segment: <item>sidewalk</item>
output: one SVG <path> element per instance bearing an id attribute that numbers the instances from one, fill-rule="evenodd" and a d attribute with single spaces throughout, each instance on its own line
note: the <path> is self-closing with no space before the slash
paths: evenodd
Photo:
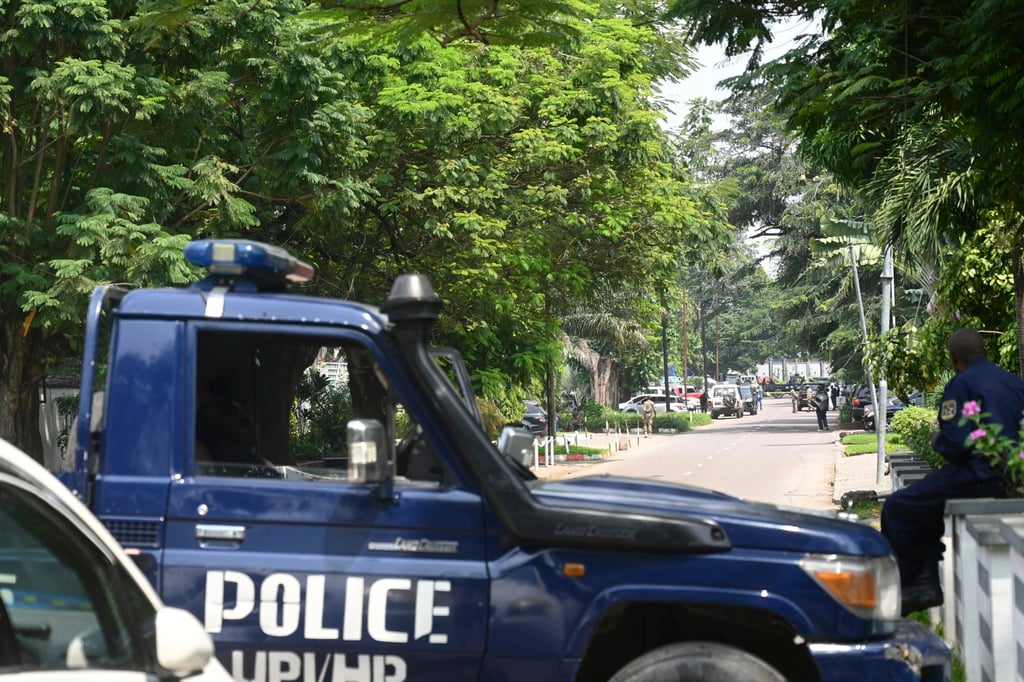
<path id="1" fill-rule="evenodd" d="M 859 491 L 874 491 L 876 495 L 881 496 L 891 492 L 891 484 L 889 475 L 884 475 L 880 482 L 876 482 L 877 474 L 877 457 L 875 453 L 862 454 L 848 457 L 844 455 L 840 440 L 842 435 L 849 432 L 836 430 L 833 445 L 836 456 L 833 474 L 832 497 L 834 504 L 839 505 L 845 493 Z M 578 462 L 556 462 L 549 466 L 543 464 L 531 469 L 538 478 L 546 480 L 557 480 L 601 473 L 601 464 L 607 460 L 598 459 Z M 629 436 L 630 448 L 622 452 L 633 457 L 647 448 L 661 444 L 672 438 L 684 438 L 687 434 L 655 434 L 648 438 Z M 607 435 L 595 436 L 595 447 L 600 447 L 606 443 Z"/>
<path id="2" fill-rule="evenodd" d="M 850 456 L 844 456 L 842 447 L 837 434 L 836 449 L 836 464 L 833 485 L 833 502 L 839 504 L 844 494 L 849 492 L 864 491 L 874 491 L 879 497 L 891 493 L 891 483 L 889 474 L 883 475 L 881 481 L 877 483 L 877 453 L 872 453 Z M 883 471 L 888 470 L 888 464 L 884 464 Z"/>

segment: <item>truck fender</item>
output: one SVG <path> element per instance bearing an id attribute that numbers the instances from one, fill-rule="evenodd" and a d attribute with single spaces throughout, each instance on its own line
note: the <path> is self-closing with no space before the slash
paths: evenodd
<path id="1" fill-rule="evenodd" d="M 610 608 L 615 605 L 636 602 L 672 604 L 695 604 L 740 607 L 770 612 L 790 625 L 796 632 L 809 633 L 815 630 L 813 623 L 798 606 L 781 594 L 723 588 L 652 585 L 623 585 L 608 589 L 597 595 L 583 611 L 575 626 L 567 636 L 563 656 L 568 659 L 578 659 L 583 657 L 595 631 Z"/>

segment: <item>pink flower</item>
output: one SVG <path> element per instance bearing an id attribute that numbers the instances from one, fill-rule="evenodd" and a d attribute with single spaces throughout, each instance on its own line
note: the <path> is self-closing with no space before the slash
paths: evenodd
<path id="1" fill-rule="evenodd" d="M 1022 451 L 1019 453 L 1019 457 L 1022 459 L 1024 459 L 1024 451 Z"/>
<path id="2" fill-rule="evenodd" d="M 971 432 L 968 437 L 971 440 L 977 440 L 985 437 L 988 433 L 982 427 Z"/>
<path id="3" fill-rule="evenodd" d="M 980 413 L 980 407 L 977 402 L 972 400 L 967 402 L 963 406 L 962 411 L 962 415 L 968 418 L 976 415 Z"/>

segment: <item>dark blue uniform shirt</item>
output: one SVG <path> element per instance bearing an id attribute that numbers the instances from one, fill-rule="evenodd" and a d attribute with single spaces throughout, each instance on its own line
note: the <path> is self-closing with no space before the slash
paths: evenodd
<path id="1" fill-rule="evenodd" d="M 964 425 L 959 425 L 964 404 L 969 401 L 978 401 L 982 411 L 989 415 L 983 423 L 997 423 L 1003 425 L 1002 435 L 1017 441 L 1024 410 L 1024 380 L 982 358 L 973 361 L 947 383 L 939 408 L 938 420 L 940 431 L 933 448 L 949 461 L 965 463 L 980 478 L 991 478 L 1000 475 L 989 465 L 987 457 L 973 454 L 973 449 L 966 444 L 968 435 L 977 427 L 968 419 Z"/>

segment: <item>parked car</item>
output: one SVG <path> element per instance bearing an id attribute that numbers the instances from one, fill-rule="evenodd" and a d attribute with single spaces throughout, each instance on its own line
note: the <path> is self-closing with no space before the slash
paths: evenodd
<path id="1" fill-rule="evenodd" d="M 620 403 L 620 411 L 631 413 L 642 413 L 643 409 L 643 403 L 648 397 L 655 403 L 656 413 L 661 414 L 666 412 L 666 395 L 642 394 L 633 397 L 625 403 Z M 672 412 L 683 412 L 687 411 L 687 399 L 676 396 L 669 396 L 669 404 Z"/>
<path id="2" fill-rule="evenodd" d="M 876 427 L 876 417 L 874 409 L 874 405 L 869 403 L 863 406 L 863 414 L 861 422 L 865 431 L 874 431 Z M 886 421 L 887 425 L 891 424 L 892 419 L 894 414 L 906 408 L 906 404 L 902 402 L 899 398 L 894 397 L 887 400 Z"/>
<path id="3" fill-rule="evenodd" d="M 621 411 L 626 409 L 626 407 L 635 404 L 641 404 L 648 396 L 657 397 L 657 394 L 649 392 L 637 394 L 626 401 L 618 403 L 618 409 Z"/>
<path id="4" fill-rule="evenodd" d="M 739 386 L 740 394 L 744 410 L 749 414 L 753 415 L 757 413 L 758 409 L 757 404 L 756 385 L 750 385 L 741 383 Z"/>
<path id="5" fill-rule="evenodd" d="M 526 411 L 522 419 L 521 426 L 529 430 L 536 435 L 546 435 L 548 431 L 548 424 L 547 413 L 537 401 L 524 400 Z"/>
<path id="6" fill-rule="evenodd" d="M 862 384 L 853 388 L 851 392 L 851 418 L 854 422 L 863 423 L 865 406 L 872 403 L 871 387 L 867 384 Z"/>
<path id="7" fill-rule="evenodd" d="M 709 409 L 712 419 L 725 415 L 741 417 L 745 414 L 739 386 L 735 384 L 721 383 L 711 387 Z"/>
<path id="8" fill-rule="evenodd" d="M 0 657 L 0 679 L 11 673 L 17 680 L 78 680 L 85 682 L 116 680 L 144 682 L 182 678 L 204 682 L 227 682 L 232 678 L 215 657 L 212 641 L 197 618 L 188 611 L 164 606 L 151 585 L 107 530 L 65 486 L 33 460 L 6 441 L 0 440 Z"/>

